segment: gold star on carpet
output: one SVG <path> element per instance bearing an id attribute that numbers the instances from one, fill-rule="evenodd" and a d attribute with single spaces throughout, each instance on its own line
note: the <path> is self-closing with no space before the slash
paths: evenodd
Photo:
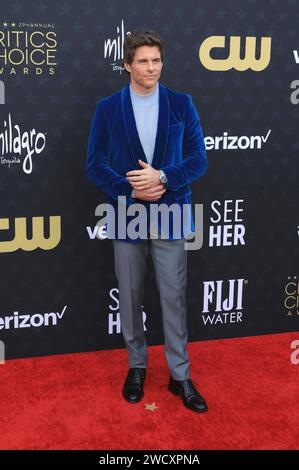
<path id="1" fill-rule="evenodd" d="M 146 404 L 145 407 L 146 410 L 150 410 L 150 411 L 154 412 L 158 407 L 157 408 L 154 401 L 152 404 Z"/>

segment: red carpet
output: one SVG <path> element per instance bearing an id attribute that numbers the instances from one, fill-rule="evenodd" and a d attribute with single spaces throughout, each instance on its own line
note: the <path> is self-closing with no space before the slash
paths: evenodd
<path id="1" fill-rule="evenodd" d="M 181 399 L 167 392 L 168 372 L 162 347 L 149 347 L 149 366 L 144 399 L 134 406 L 122 400 L 121 389 L 127 370 L 127 356 L 125 350 L 106 351 L 7 361 L 1 367 L 1 401 L 0 408 L 1 424 L 0 449 L 168 449 L 299 449 L 299 419 L 298 384 L 299 366 L 290 363 L 290 342 L 299 338 L 299 333 L 283 334 L 204 342 L 189 344 L 192 379 L 208 402 L 209 410 L 207 414 L 197 414 L 183 407 Z M 146 410 L 144 405 L 154 403 L 158 406 L 155 411 Z"/>

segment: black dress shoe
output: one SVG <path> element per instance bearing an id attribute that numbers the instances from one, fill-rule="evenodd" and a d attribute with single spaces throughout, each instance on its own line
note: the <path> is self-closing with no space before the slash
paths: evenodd
<path id="1" fill-rule="evenodd" d="M 176 395 L 180 395 L 182 398 L 183 404 L 188 408 L 194 411 L 199 412 L 208 412 L 208 407 L 204 399 L 195 388 L 193 384 L 190 379 L 180 381 L 174 380 L 171 376 L 168 387 L 169 391 Z"/>
<path id="2" fill-rule="evenodd" d="M 144 397 L 143 386 L 146 374 L 146 368 L 130 368 L 127 375 L 123 388 L 123 397 L 130 403 L 137 403 Z"/>

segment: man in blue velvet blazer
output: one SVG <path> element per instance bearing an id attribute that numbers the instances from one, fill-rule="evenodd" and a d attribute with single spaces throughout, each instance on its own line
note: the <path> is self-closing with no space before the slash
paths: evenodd
<path id="1" fill-rule="evenodd" d="M 204 139 L 199 117 L 190 95 L 169 89 L 159 82 L 163 64 L 163 43 L 161 37 L 153 31 L 136 31 L 126 37 L 124 45 L 124 65 L 126 72 L 130 74 L 130 82 L 121 90 L 98 101 L 91 127 L 88 145 L 87 174 L 90 180 L 108 196 L 108 200 L 115 216 L 114 223 L 107 222 L 107 235 L 113 240 L 115 271 L 119 286 L 120 316 L 123 336 L 128 352 L 129 369 L 123 388 L 123 397 L 130 403 L 136 403 L 142 399 L 147 366 L 147 350 L 142 313 L 142 305 L 148 252 L 151 252 L 161 304 L 165 342 L 165 353 L 170 373 L 168 391 L 181 396 L 184 405 L 195 412 L 207 412 L 207 404 L 190 380 L 190 364 L 187 349 L 187 306 L 185 297 L 187 277 L 187 252 L 184 248 L 185 238 L 195 227 L 191 204 L 191 191 L 190 184 L 206 172 L 207 162 Z M 167 225 L 167 237 L 164 236 L 163 222 L 158 217 L 155 235 L 152 236 L 151 212 L 153 207 L 161 207 L 162 202 L 167 206 L 176 205 L 182 215 L 184 205 L 190 217 L 180 219 L 178 232 L 177 215 L 170 216 Z M 126 214 L 126 220 L 120 222 L 119 214 L 137 203 L 145 211 L 148 227 L 145 233 L 133 237 L 123 231 L 132 222 L 133 214 Z"/>

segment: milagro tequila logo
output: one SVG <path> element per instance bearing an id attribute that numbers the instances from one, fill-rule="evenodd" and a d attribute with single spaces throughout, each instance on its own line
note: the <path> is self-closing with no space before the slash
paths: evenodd
<path id="1" fill-rule="evenodd" d="M 217 325 L 239 323 L 243 321 L 243 298 L 244 286 L 248 282 L 243 278 L 238 279 L 231 279 L 227 281 L 222 280 L 210 281 L 203 281 L 204 288 L 203 299 L 202 320 L 204 325 Z"/>
<path id="2" fill-rule="evenodd" d="M 9 112 L 8 120 L 3 122 L 3 129 L 0 135 L 0 161 L 1 165 L 6 165 L 10 168 L 14 164 L 22 164 L 23 173 L 29 174 L 32 172 L 33 164 L 33 156 L 41 154 L 45 147 L 46 143 L 46 135 L 33 129 L 29 131 L 21 131 L 19 124 L 13 124 L 11 115 Z"/>
<path id="3" fill-rule="evenodd" d="M 130 35 L 131 34 L 130 30 L 125 33 L 124 25 L 124 21 L 122 18 L 121 25 L 116 27 L 117 36 L 114 38 L 109 38 L 105 40 L 104 45 L 104 59 L 108 58 L 113 61 L 110 63 L 113 71 L 117 71 L 121 74 L 125 69 L 122 65 L 121 61 L 122 61 L 124 57 L 123 50 L 125 35 Z"/>

